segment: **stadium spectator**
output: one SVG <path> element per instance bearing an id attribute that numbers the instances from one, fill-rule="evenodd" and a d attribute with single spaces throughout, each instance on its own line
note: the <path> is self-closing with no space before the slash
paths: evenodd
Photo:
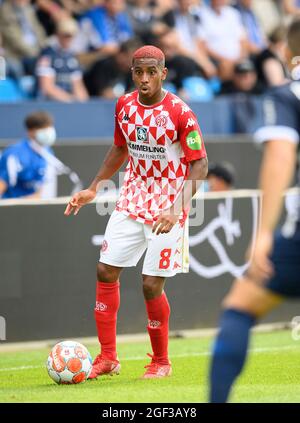
<path id="1" fill-rule="evenodd" d="M 49 36 L 55 34 L 55 27 L 56 23 L 63 19 L 71 18 L 71 16 L 64 8 L 59 0 L 34 0 L 32 2 L 35 6 L 36 10 L 36 14 L 48 37 Z"/>
<path id="2" fill-rule="evenodd" d="M 300 0 L 282 0 L 283 5 L 283 9 L 286 15 L 288 15 L 292 17 L 292 18 L 296 17 L 300 17 Z"/>
<path id="3" fill-rule="evenodd" d="M 84 76 L 85 83 L 90 95 L 94 97 L 99 96 L 110 99 L 118 98 L 126 92 L 130 91 L 133 87 L 132 79 L 130 70 L 131 66 L 131 58 L 133 53 L 137 48 L 139 44 L 136 40 L 132 39 L 121 44 L 120 49 L 115 55 L 112 55 L 102 59 L 95 63 L 88 72 Z"/>
<path id="4" fill-rule="evenodd" d="M 79 19 L 78 24 L 79 24 L 79 28 L 71 43 L 70 47 L 71 51 L 75 54 L 81 66 L 86 69 L 93 65 L 96 61 L 102 58 L 107 56 L 107 49 L 103 44 L 98 31 L 97 31 L 89 18 L 84 17 Z"/>
<path id="5" fill-rule="evenodd" d="M 283 15 L 280 6 L 283 0 L 253 0 L 253 4 L 252 8 L 260 23 L 262 27 L 264 32 L 267 36 L 278 26 L 282 23 Z"/>
<path id="6" fill-rule="evenodd" d="M 66 102 L 75 101 L 84 101 L 88 99 L 88 94 L 83 83 L 82 74 L 78 61 L 72 52 L 70 47 L 72 40 L 78 29 L 76 21 L 69 19 L 60 21 L 57 25 L 56 35 L 49 46 L 43 50 L 37 64 L 36 74 L 38 78 L 40 94 L 48 99 Z"/>
<path id="7" fill-rule="evenodd" d="M 210 60 L 205 50 L 203 41 L 201 39 L 202 32 L 200 32 L 201 25 L 200 24 L 200 19 L 196 9 L 194 8 L 195 2 L 194 0 L 177 0 L 177 6 L 174 11 L 174 27 L 178 34 L 179 38 L 179 44 L 180 54 L 193 59 L 203 70 L 207 77 L 211 77 L 216 75 L 217 70 L 213 63 Z"/>
<path id="8" fill-rule="evenodd" d="M 263 30 L 257 17 L 254 12 L 252 7 L 253 5 L 253 0 L 237 0 L 235 7 L 239 12 L 241 16 L 242 22 L 247 34 L 248 38 L 248 50 L 250 54 L 256 54 L 260 52 L 266 45 L 266 38 Z"/>
<path id="9" fill-rule="evenodd" d="M 15 63 L 16 70 L 19 75 L 24 74 L 33 74 L 34 72 L 35 62 L 45 42 L 45 34 L 43 29 L 36 16 L 35 11 L 29 0 L 5 0 L 0 7 L 0 30 L 3 40 L 3 45 L 8 59 Z"/>
<path id="10" fill-rule="evenodd" d="M 284 61 L 285 61 L 284 57 L 286 45 L 286 30 L 283 26 L 279 26 L 269 35 L 269 44 L 267 48 L 263 50 L 260 54 L 256 56 L 255 61 L 258 77 L 260 84 L 263 88 L 265 90 L 273 86 L 278 86 L 283 84 L 286 80 L 287 74 L 287 70 Z"/>
<path id="11" fill-rule="evenodd" d="M 64 9 L 68 12 L 70 16 L 77 17 L 81 16 L 84 12 L 93 7 L 96 5 L 100 5 L 104 2 L 101 0 L 59 0 Z"/>
<path id="12" fill-rule="evenodd" d="M 52 194 L 56 184 L 55 176 L 49 163 L 48 157 L 53 155 L 51 147 L 54 143 L 56 138 L 56 134 L 52 118 L 49 114 L 43 111 L 38 111 L 30 114 L 26 117 L 24 122 L 27 132 L 26 137 L 21 141 L 6 148 L 3 152 L 0 161 L 0 196 L 2 199 L 22 197 L 31 198 L 37 198 L 41 196 L 45 184 L 52 185 Z"/>
<path id="13" fill-rule="evenodd" d="M 103 5 L 95 7 L 84 14 L 82 18 L 90 20 L 92 25 L 98 33 L 103 45 L 101 50 L 105 54 L 114 54 L 119 48 L 121 43 L 124 42 L 133 37 L 133 32 L 129 16 L 126 12 L 125 7 L 126 5 L 125 0 L 103 0 Z"/>
<path id="14" fill-rule="evenodd" d="M 240 93 L 249 94 L 262 94 L 262 89 L 260 88 L 258 83 L 256 69 L 254 63 L 249 59 L 245 59 L 235 65 L 232 80 L 223 82 L 221 88 L 220 95 L 237 94 L 242 94 Z"/>
<path id="15" fill-rule="evenodd" d="M 185 78 L 192 76 L 203 76 L 203 72 L 197 63 L 191 58 L 185 56 L 181 54 L 180 45 L 178 38 L 178 33 L 174 30 L 170 29 L 169 31 L 162 35 L 159 39 L 159 45 L 164 52 L 166 60 L 166 66 L 168 69 L 168 74 L 166 80 L 167 83 L 171 83 L 175 88 L 177 93 L 181 98 L 185 97 L 185 94 L 183 90 L 183 82 Z"/>
<path id="16" fill-rule="evenodd" d="M 235 172 L 233 167 L 230 163 L 226 162 L 220 163 L 211 163 L 208 168 L 207 181 L 207 191 L 212 192 L 226 191 L 234 189 Z"/>
<path id="17" fill-rule="evenodd" d="M 133 30 L 135 36 L 139 37 L 144 44 L 152 44 L 157 39 L 155 38 L 165 32 L 168 28 L 167 24 L 162 21 L 162 16 L 158 16 L 155 12 L 155 6 L 151 0 L 132 0 L 129 4 L 127 10 L 128 14 L 130 18 Z"/>
<path id="18" fill-rule="evenodd" d="M 230 80 L 232 76 L 234 65 L 244 57 L 248 55 L 247 47 L 248 43 L 246 32 L 243 26 L 239 12 L 232 7 L 227 5 L 225 0 L 211 0 L 211 6 L 201 6 L 199 13 L 201 24 L 201 30 L 200 35 L 207 49 L 208 54 L 217 64 L 219 71 L 219 75 L 222 80 Z"/>
<path id="19" fill-rule="evenodd" d="M 153 3 L 154 10 L 154 14 L 155 16 L 169 27 L 171 28 L 175 25 L 173 11 L 175 9 L 177 0 L 155 0 Z"/>

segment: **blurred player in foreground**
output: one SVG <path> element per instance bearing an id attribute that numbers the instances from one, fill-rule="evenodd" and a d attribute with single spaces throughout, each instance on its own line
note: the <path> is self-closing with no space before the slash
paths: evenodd
<path id="1" fill-rule="evenodd" d="M 300 297 L 300 218 L 293 234 L 287 239 L 280 234 L 273 235 L 282 210 L 283 194 L 290 184 L 294 175 L 300 134 L 300 82 L 294 81 L 273 89 L 265 104 L 266 119 L 265 126 L 258 130 L 256 134 L 257 141 L 265 142 L 264 154 L 260 174 L 260 187 L 262 191 L 263 199 L 261 222 L 250 267 L 244 276 L 235 282 L 231 290 L 223 302 L 224 309 L 220 321 L 220 330 L 214 345 L 212 361 L 210 372 L 210 402 L 227 402 L 232 385 L 244 366 L 247 353 L 249 334 L 251 328 L 257 320 L 283 301 L 284 297 Z M 300 22 L 296 21 L 290 26 L 287 38 L 288 44 L 286 54 L 288 65 L 295 65 L 295 59 L 300 56 Z M 293 75 L 297 69 L 293 69 Z"/>
<path id="2" fill-rule="evenodd" d="M 102 182 L 112 177 L 128 158 L 125 180 L 116 207 L 111 216 L 106 229 L 97 271 L 97 281 L 95 316 L 101 352 L 94 361 L 91 379 L 101 375 L 119 373 L 120 367 L 116 349 L 116 337 L 117 315 L 120 301 L 119 288 L 119 278 L 123 267 L 136 266 L 143 253 L 147 250 L 142 271 L 143 289 L 148 318 L 148 330 L 153 351 L 151 362 L 148 366 L 143 378 L 155 378 L 169 376 L 172 370 L 168 355 L 168 336 L 170 309 L 164 289 L 165 278 L 186 271 L 183 260 L 184 228 L 184 222 L 188 206 L 193 195 L 199 186 L 199 181 L 205 179 L 207 172 L 207 162 L 206 153 L 197 119 L 191 109 L 177 97 L 161 88 L 167 74 L 164 55 L 160 49 L 152 46 L 144 46 L 134 52 L 132 66 L 132 76 L 137 90 L 120 98 L 116 106 L 114 142 L 99 171 L 89 188 L 72 197 L 65 211 L 65 215 L 77 214 L 80 208 L 94 199 Z"/>

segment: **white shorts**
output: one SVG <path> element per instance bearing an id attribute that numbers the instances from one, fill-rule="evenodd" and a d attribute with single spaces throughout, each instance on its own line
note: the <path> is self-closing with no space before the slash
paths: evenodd
<path id="1" fill-rule="evenodd" d="M 136 266 L 141 257 L 146 250 L 142 273 L 146 275 L 153 276 L 169 277 L 173 276 L 177 273 L 184 273 L 188 272 L 188 221 L 183 227 L 177 222 L 169 233 L 157 235 L 152 232 L 152 226 L 147 224 L 140 223 L 120 212 L 115 210 L 112 214 L 106 228 L 99 261 L 106 264 L 118 267 L 129 267 Z"/>

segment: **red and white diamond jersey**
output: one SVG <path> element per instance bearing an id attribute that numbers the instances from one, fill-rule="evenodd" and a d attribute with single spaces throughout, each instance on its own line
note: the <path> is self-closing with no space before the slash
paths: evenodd
<path id="1" fill-rule="evenodd" d="M 136 220 L 148 224 L 152 224 L 160 212 L 171 207 L 180 193 L 189 174 L 189 162 L 206 157 L 206 153 L 200 129 L 195 116 L 191 109 L 181 100 L 176 96 L 166 91 L 165 96 L 161 102 L 150 106 L 145 106 L 138 102 L 138 91 L 120 97 L 116 106 L 114 144 L 118 146 L 127 144 L 129 161 L 126 170 L 124 181 L 119 198 L 117 202 L 116 209 L 126 214 Z"/>

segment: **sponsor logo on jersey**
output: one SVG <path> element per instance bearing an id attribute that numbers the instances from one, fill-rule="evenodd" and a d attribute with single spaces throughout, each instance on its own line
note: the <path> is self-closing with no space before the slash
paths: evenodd
<path id="1" fill-rule="evenodd" d="M 128 145 L 129 148 L 134 150 L 146 152 L 153 153 L 165 153 L 166 149 L 164 147 L 160 146 L 155 146 L 153 147 L 146 145 L 137 144 L 133 142 L 128 143 Z"/>
<path id="2" fill-rule="evenodd" d="M 187 135 L 186 142 L 188 147 L 192 150 L 200 150 L 202 145 L 202 142 L 201 137 L 198 131 L 192 131 Z"/>
<path id="3" fill-rule="evenodd" d="M 143 127 L 137 127 L 136 130 L 137 140 L 140 141 L 144 142 L 148 142 L 148 133 L 147 128 Z"/>
<path id="4" fill-rule="evenodd" d="M 129 115 L 128 114 L 124 114 L 123 119 L 123 121 L 129 121 L 130 119 Z"/>

